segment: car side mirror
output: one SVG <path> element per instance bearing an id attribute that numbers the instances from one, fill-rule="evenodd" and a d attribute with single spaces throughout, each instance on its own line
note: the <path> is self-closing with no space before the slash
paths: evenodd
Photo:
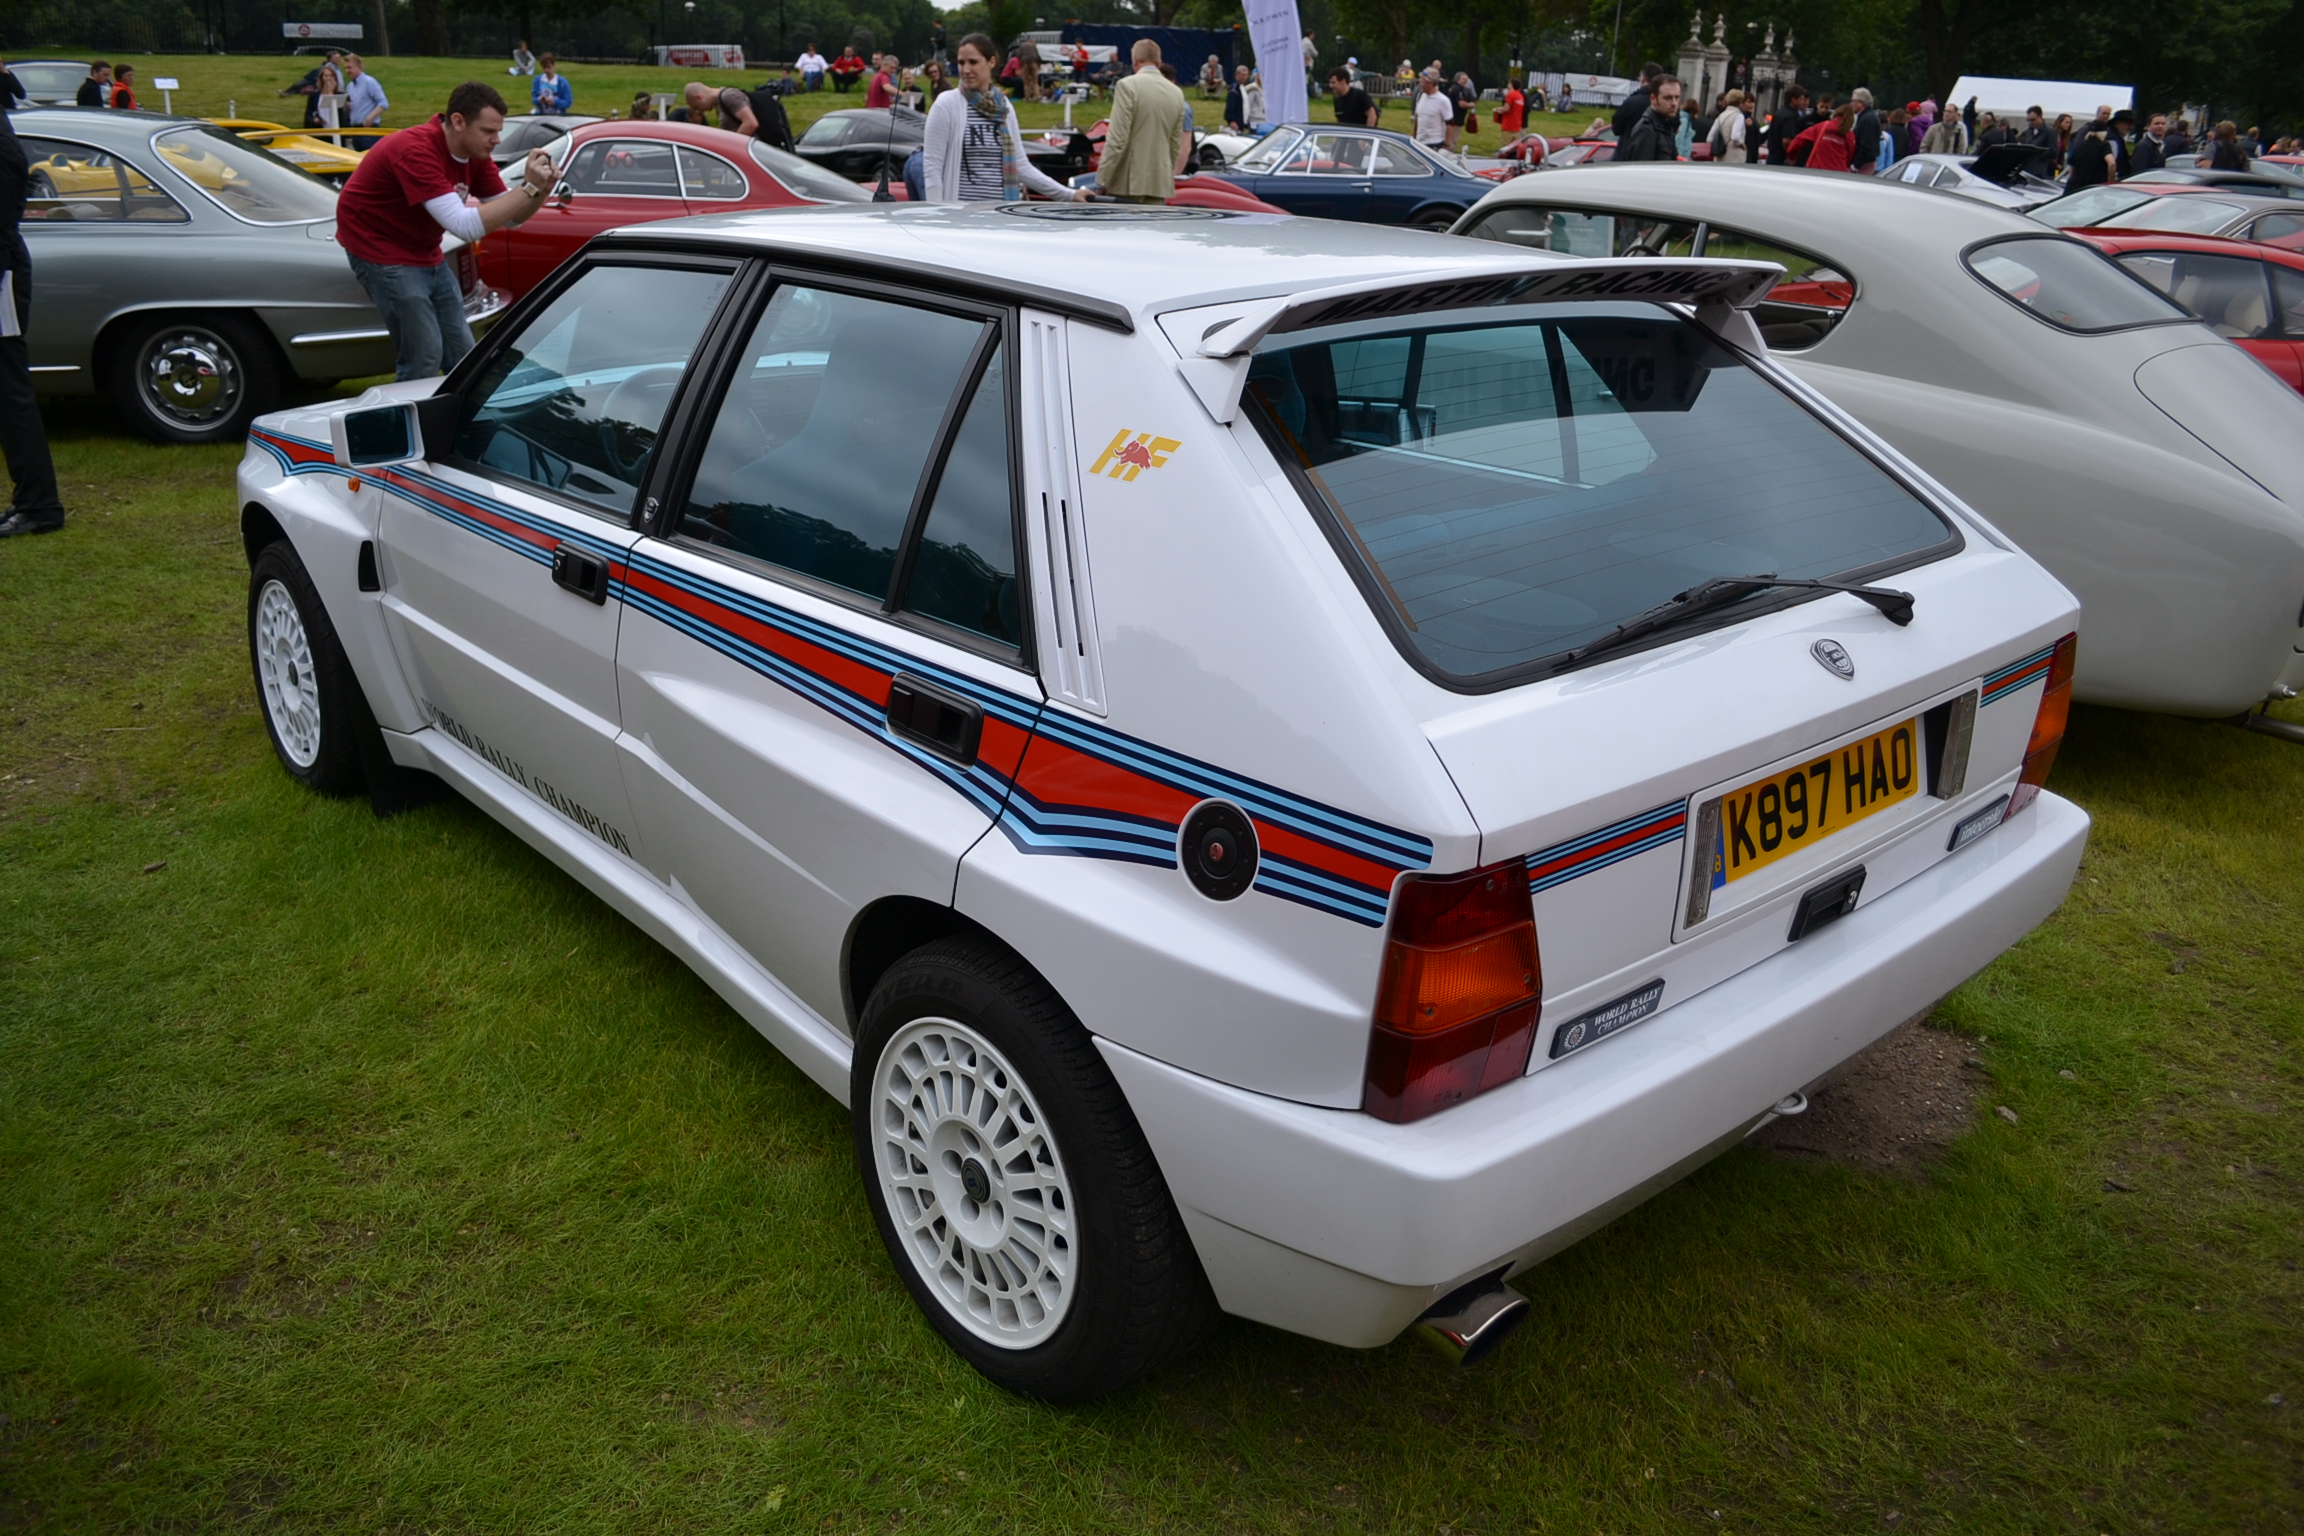
<path id="1" fill-rule="evenodd" d="M 555 186 L 551 195 L 552 200 L 563 206 L 571 204 L 576 196 L 576 190 L 570 181 L 563 179 Z"/>
<path id="2" fill-rule="evenodd" d="M 422 438 L 413 406 L 406 402 L 345 413 L 331 423 L 333 462 L 346 469 L 402 463 L 422 457 Z"/>

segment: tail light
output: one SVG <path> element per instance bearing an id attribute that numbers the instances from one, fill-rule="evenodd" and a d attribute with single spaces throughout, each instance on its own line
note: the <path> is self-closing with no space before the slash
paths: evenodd
<path id="1" fill-rule="evenodd" d="M 2056 644 L 2023 762 L 2020 780 L 2012 794 L 2006 814 L 2010 818 L 2025 809 L 2037 798 L 2050 772 L 2067 725 L 2076 655 L 2076 635 L 2067 634 Z"/>
<path id="2" fill-rule="evenodd" d="M 1525 861 L 1515 858 L 1458 875 L 1409 877 L 1396 890 L 1376 1003 L 1363 1100 L 1364 1112 L 1395 1123 L 1417 1120 L 1523 1075 L 1540 1011 L 1541 973 Z"/>

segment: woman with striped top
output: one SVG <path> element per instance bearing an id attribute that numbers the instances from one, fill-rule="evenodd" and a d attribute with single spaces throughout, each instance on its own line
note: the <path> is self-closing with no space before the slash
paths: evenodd
<path id="1" fill-rule="evenodd" d="M 927 117 L 922 168 L 927 202 L 942 203 L 1020 200 L 1026 187 L 1058 200 L 1072 200 L 1073 193 L 1033 166 L 1025 156 L 1012 103 L 992 80 L 996 48 L 984 34 L 970 34 L 960 41 L 955 56 L 961 88 L 937 95 Z"/>

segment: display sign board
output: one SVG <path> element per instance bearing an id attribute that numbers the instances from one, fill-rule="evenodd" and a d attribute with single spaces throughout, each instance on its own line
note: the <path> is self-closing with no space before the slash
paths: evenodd
<path id="1" fill-rule="evenodd" d="M 1296 0 L 1246 0 L 1246 16 L 1251 43 L 1264 89 L 1266 122 L 1283 123 L 1304 121 L 1308 119 L 1307 80 L 1303 57 L 1303 37 Z"/>
<path id="2" fill-rule="evenodd" d="M 744 69 L 745 65 L 743 49 L 739 44 L 690 44 L 655 47 L 652 51 L 657 65 L 696 68 Z"/>
<path id="3" fill-rule="evenodd" d="M 289 22 L 283 24 L 283 37 L 297 40 L 361 40 L 364 34 L 362 24 L 355 23 Z"/>

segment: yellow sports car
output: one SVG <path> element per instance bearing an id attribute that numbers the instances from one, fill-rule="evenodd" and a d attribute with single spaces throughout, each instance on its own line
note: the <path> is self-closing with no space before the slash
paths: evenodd
<path id="1" fill-rule="evenodd" d="M 311 174 L 341 187 L 362 159 L 365 150 L 337 144 L 316 132 L 261 120 L 224 118 L 207 120 L 234 132 L 238 137 L 261 146 Z"/>

